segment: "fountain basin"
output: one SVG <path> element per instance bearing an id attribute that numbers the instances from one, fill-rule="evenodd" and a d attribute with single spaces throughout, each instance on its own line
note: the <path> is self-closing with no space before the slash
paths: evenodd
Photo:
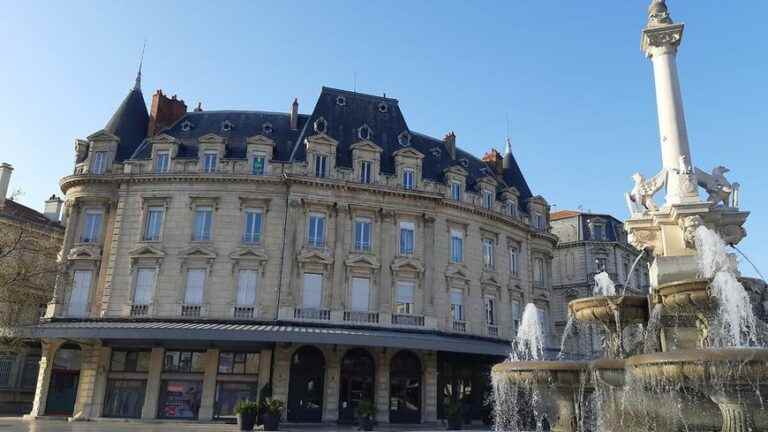
<path id="1" fill-rule="evenodd" d="M 626 361 L 619 359 L 600 359 L 589 364 L 589 368 L 592 372 L 592 376 L 595 381 L 594 385 L 604 384 L 614 388 L 618 388 L 623 387 L 625 383 L 626 368 Z"/>
<path id="2" fill-rule="evenodd" d="M 503 378 L 518 384 L 539 385 L 578 386 L 580 382 L 580 375 L 584 372 L 588 370 L 588 363 L 584 362 L 568 361 L 510 361 L 495 365 L 492 369 L 492 374 L 496 379 Z"/>
<path id="3" fill-rule="evenodd" d="M 659 285 L 655 291 L 655 302 L 663 304 L 669 310 L 675 312 L 699 312 L 712 310 L 714 306 L 714 302 L 709 291 L 710 279 L 690 279 L 681 281 Z"/>
<path id="4" fill-rule="evenodd" d="M 698 350 L 685 350 L 641 355 L 630 357 L 627 361 L 626 368 L 631 375 L 645 382 L 651 383 L 661 380 L 679 383 L 683 385 L 705 389 L 709 386 L 722 386 L 751 385 L 755 383 L 768 382 L 768 349 L 750 348 L 726 348 L 724 349 Z"/>
<path id="5" fill-rule="evenodd" d="M 616 329 L 616 322 L 617 312 L 622 328 L 631 324 L 646 322 L 649 317 L 648 302 L 646 297 L 642 296 L 598 296 L 578 299 L 569 302 L 569 309 L 571 313 L 577 321 L 588 322 L 598 322 L 612 329 Z"/>

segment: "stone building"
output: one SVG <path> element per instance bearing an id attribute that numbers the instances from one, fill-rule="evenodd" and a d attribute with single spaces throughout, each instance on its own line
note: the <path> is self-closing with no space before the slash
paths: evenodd
<path id="1" fill-rule="evenodd" d="M 9 253 L 14 248 L 14 243 L 23 244 L 38 240 L 47 247 L 54 248 L 60 243 L 64 233 L 64 227 L 59 222 L 62 201 L 54 195 L 46 202 L 43 213 L 21 204 L 8 195 L 13 166 L 3 162 L 0 166 L 0 248 L 3 254 L 0 265 L 7 265 L 10 260 L 24 260 L 28 257 L 19 249 Z M 36 343 L 9 346 L 5 345 L 0 349 L 0 414 L 22 414 L 28 412 L 32 405 L 40 357 L 40 346 Z M 9 316 L 9 302 L 0 303 L 0 313 L 4 314 L 0 325 L 8 325 L 20 317 L 20 324 L 31 324 L 37 321 L 44 306 L 32 302 L 17 304 L 24 310 Z M 27 294 L 8 292 L 16 290 L 13 284 L 5 285 L 8 279 L 3 278 L 0 286 L 3 290 L 2 298 L 14 299 Z M 51 295 L 51 290 L 40 294 L 44 297 Z M 56 267 L 53 261 L 50 267 Z"/>
<path id="2" fill-rule="evenodd" d="M 63 415 L 85 418 L 107 417 L 213 419 L 231 416 L 235 400 L 269 394 L 286 402 L 288 422 L 352 421 L 359 400 L 374 401 L 379 422 L 406 423 L 435 422 L 442 414 L 446 394 L 462 398 L 475 420 L 482 417 L 491 366 L 506 356 L 524 303 L 535 303 L 546 317 L 551 303 L 551 263 L 557 239 L 549 231 L 549 206 L 543 198 L 532 194 L 508 146 L 504 156 L 492 150 L 482 161 L 459 148 L 453 132 L 439 140 L 409 129 L 397 100 L 324 87 L 310 114 L 300 114 L 297 100 L 287 112 L 187 110 L 183 101 L 157 91 L 147 111 L 138 81 L 104 129 L 76 142 L 76 161 L 72 174 L 60 180 L 65 199 L 66 232 L 63 249 L 69 267 L 48 308 L 46 322 L 35 327 L 44 347 L 32 416 Z"/>
<path id="3" fill-rule="evenodd" d="M 551 307 L 555 339 L 552 343 L 559 346 L 568 320 L 568 303 L 574 299 L 592 296 L 595 284 L 594 276 L 603 271 L 607 272 L 619 291 L 623 292 L 626 283 L 626 293 L 634 295 L 648 295 L 649 289 L 648 260 L 644 257 L 640 258 L 627 285 L 627 277 L 640 252 L 627 242 L 627 234 L 622 223 L 611 215 L 566 210 L 551 213 L 551 232 L 560 239 L 554 253 L 552 278 L 553 282 L 553 300 Z M 564 348 L 565 355 L 572 358 L 598 358 L 602 356 L 602 343 L 603 331 L 588 326 L 574 329 Z"/>

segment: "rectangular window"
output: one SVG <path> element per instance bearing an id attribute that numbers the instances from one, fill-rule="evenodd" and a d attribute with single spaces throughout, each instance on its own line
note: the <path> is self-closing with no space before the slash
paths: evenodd
<path id="1" fill-rule="evenodd" d="M 199 305 L 203 304 L 205 278 L 207 273 L 206 269 L 188 269 L 187 274 L 186 287 L 185 291 L 184 304 L 189 305 Z"/>
<path id="2" fill-rule="evenodd" d="M 304 282 L 302 304 L 303 308 L 308 309 L 320 309 L 322 306 L 322 282 L 323 274 L 308 273 L 304 273 Z"/>
<path id="3" fill-rule="evenodd" d="M 257 304 L 256 303 L 258 276 L 257 271 L 253 270 L 239 270 L 238 277 L 238 286 L 236 298 L 236 306 L 249 306 Z"/>
<path id="4" fill-rule="evenodd" d="M 395 304 L 395 312 L 399 314 L 413 314 L 415 311 L 414 297 L 415 293 L 415 283 L 407 281 L 397 281 Z"/>
<path id="5" fill-rule="evenodd" d="M 105 173 L 107 164 L 107 152 L 103 151 L 96 151 L 93 155 L 93 160 L 91 166 L 91 172 L 94 174 L 100 175 Z"/>
<path id="6" fill-rule="evenodd" d="M 170 155 L 168 151 L 162 151 L 156 153 L 155 160 L 155 164 L 154 168 L 155 172 L 159 174 L 168 172 L 170 167 Z"/>
<path id="7" fill-rule="evenodd" d="M 414 176 L 415 174 L 413 169 L 404 169 L 403 172 L 403 186 L 404 188 L 409 190 L 413 189 L 415 184 L 414 180 Z"/>
<path id="8" fill-rule="evenodd" d="M 202 381 L 189 381 L 175 380 L 173 381 L 163 381 L 161 384 L 158 412 L 158 417 L 168 419 L 197 419 L 201 402 L 202 388 Z"/>
<path id="9" fill-rule="evenodd" d="M 94 243 L 98 242 L 101 234 L 102 216 L 103 215 L 101 210 L 90 209 L 85 211 L 85 218 L 81 240 L 82 243 Z"/>
<path id="10" fill-rule="evenodd" d="M 164 358 L 163 369 L 164 372 L 193 373 L 203 373 L 205 366 L 205 352 L 185 351 L 174 351 L 170 350 L 165 352 Z"/>
<path id="11" fill-rule="evenodd" d="M 92 282 L 93 272 L 89 270 L 79 270 L 74 272 L 74 277 L 72 290 L 69 303 L 69 316 L 76 317 L 85 317 L 87 314 L 88 304 L 88 300 Z"/>
<path id="12" fill-rule="evenodd" d="M 110 371 L 121 372 L 148 372 L 150 363 L 150 351 L 135 351 L 113 350 L 112 352 L 110 366 Z"/>
<path id="13" fill-rule="evenodd" d="M 371 251 L 372 224 L 370 220 L 362 218 L 355 220 L 355 249 L 358 251 Z"/>
<path id="14" fill-rule="evenodd" d="M 460 232 L 455 230 L 451 230 L 451 261 L 456 263 L 463 262 L 463 234 Z"/>
<path id="15" fill-rule="evenodd" d="M 607 258 L 603 257 L 599 257 L 598 259 L 597 257 L 595 261 L 596 265 L 596 272 L 602 272 L 607 271 L 607 267 L 608 261 L 607 263 Z"/>
<path id="16" fill-rule="evenodd" d="M 451 188 L 451 198 L 456 201 L 460 201 L 461 200 L 462 184 L 459 182 L 451 182 L 450 186 Z"/>
<path id="17" fill-rule="evenodd" d="M 488 269 L 493 269 L 495 266 L 495 260 L 494 241 L 491 239 L 483 239 L 483 255 L 484 267 Z"/>
<path id="18" fill-rule="evenodd" d="M 351 301 L 351 309 L 354 311 L 369 311 L 370 291 L 370 280 L 366 278 L 352 278 Z"/>
<path id="19" fill-rule="evenodd" d="M 540 286 L 544 285 L 545 281 L 545 264 L 543 258 L 534 258 L 534 281 L 536 285 Z"/>
<path id="20" fill-rule="evenodd" d="M 458 289 L 451 289 L 451 313 L 453 320 L 458 321 L 464 321 L 464 313 L 463 294 L 462 290 Z"/>
<path id="21" fill-rule="evenodd" d="M 103 414 L 106 417 L 119 418 L 140 418 L 143 406 L 146 389 L 146 380 L 140 379 L 109 379 L 107 383 L 106 397 L 104 403 Z"/>
<path id="22" fill-rule="evenodd" d="M 4 356 L 0 356 L 0 388 L 8 387 L 10 385 L 10 381 L 12 372 L 15 365 L 15 358 L 10 356 L 2 355 Z"/>
<path id="23" fill-rule="evenodd" d="M 369 184 L 372 180 L 372 161 L 361 161 L 361 169 L 360 173 L 361 177 L 360 179 L 361 183 Z"/>
<path id="24" fill-rule="evenodd" d="M 259 243 L 261 239 L 262 215 L 262 211 L 259 209 L 245 209 L 244 216 L 243 243 Z"/>
<path id="25" fill-rule="evenodd" d="M 259 366 L 260 354 L 257 352 L 253 353 L 235 352 L 222 352 L 219 354 L 218 373 L 221 374 L 251 375 L 257 375 L 259 371 Z"/>
<path id="26" fill-rule="evenodd" d="M 510 248 L 510 273 L 514 276 L 519 276 L 519 252 L 517 248 Z"/>
<path id="27" fill-rule="evenodd" d="M 24 363 L 23 368 L 21 379 L 21 387 L 26 389 L 27 388 L 35 388 L 39 371 L 40 356 L 27 356 Z"/>
<path id="28" fill-rule="evenodd" d="M 546 219 L 543 214 L 537 212 L 535 213 L 534 214 L 534 227 L 540 230 L 546 230 Z"/>
<path id="29" fill-rule="evenodd" d="M 548 318 L 547 314 L 545 310 L 537 307 L 537 317 L 541 325 L 542 331 L 545 335 L 549 334 L 549 325 Z"/>
<path id="30" fill-rule="evenodd" d="M 506 207 L 507 211 L 507 215 L 513 218 L 517 218 L 517 203 L 514 201 L 512 201 L 511 200 L 507 202 Z"/>
<path id="31" fill-rule="evenodd" d="M 193 237 L 193 241 L 211 241 L 211 236 L 212 221 L 213 209 L 210 207 L 197 207 L 195 210 L 195 219 Z"/>
<path id="32" fill-rule="evenodd" d="M 316 177 L 327 177 L 327 167 L 328 155 L 315 155 L 315 160 L 314 158 L 315 163 L 314 170 Z"/>
<path id="33" fill-rule="evenodd" d="M 415 224 L 412 222 L 400 222 L 400 255 L 413 255 L 415 246 Z"/>
<path id="34" fill-rule="evenodd" d="M 214 414 L 216 418 L 231 417 L 235 416 L 235 408 L 238 402 L 243 400 L 258 401 L 258 383 L 252 382 L 228 382 L 218 382 L 216 388 L 216 401 L 214 405 Z"/>
<path id="35" fill-rule="evenodd" d="M 147 305 L 151 304 L 154 295 L 156 270 L 153 268 L 139 268 L 137 272 L 133 301 L 133 305 Z"/>
<path id="36" fill-rule="evenodd" d="M 164 216 L 164 207 L 150 207 L 147 211 L 146 218 L 144 236 L 144 241 L 159 241 L 161 236 L 161 232 Z"/>
<path id="37" fill-rule="evenodd" d="M 511 304 L 512 326 L 514 331 L 518 330 L 521 320 L 521 305 L 519 301 L 513 300 Z"/>
<path id="38" fill-rule="evenodd" d="M 313 247 L 324 247 L 325 229 L 325 216 L 321 214 L 310 214 L 308 232 L 308 237 L 309 245 Z"/>
<path id="39" fill-rule="evenodd" d="M 491 296 L 484 296 L 484 306 L 486 322 L 489 325 L 495 325 L 496 322 L 495 317 L 496 301 L 495 297 Z"/>
<path id="40" fill-rule="evenodd" d="M 482 206 L 487 209 L 493 209 L 494 199 L 494 195 L 492 191 L 484 190 L 482 192 Z"/>
<path id="41" fill-rule="evenodd" d="M 212 173 L 216 171 L 217 167 L 217 162 L 218 154 L 214 152 L 205 152 L 204 155 L 204 164 L 203 169 L 205 173 Z"/>
<path id="42" fill-rule="evenodd" d="M 263 154 L 258 154 L 258 153 L 254 155 L 252 163 L 252 174 L 255 175 L 260 176 L 265 174 L 265 166 L 266 156 Z"/>
<path id="43" fill-rule="evenodd" d="M 605 231 L 605 226 L 602 224 L 593 224 L 592 229 L 593 240 L 597 241 L 601 241 L 606 239 Z"/>

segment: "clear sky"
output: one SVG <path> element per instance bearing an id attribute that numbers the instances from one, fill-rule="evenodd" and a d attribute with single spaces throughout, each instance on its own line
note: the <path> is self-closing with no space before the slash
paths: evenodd
<path id="1" fill-rule="evenodd" d="M 36 2 L 0 0 L 0 160 L 15 165 L 11 188 L 24 191 L 19 200 L 37 209 L 58 187 L 58 179 L 73 169 L 74 141 L 102 128 L 133 84 L 141 46 L 147 38 L 143 86 L 147 101 L 156 88 L 181 97 L 191 109 L 200 100 L 204 109 L 252 109 L 286 111 L 294 97 L 299 97 L 302 112 L 310 112 L 322 85 L 368 92 L 398 98 L 410 129 L 438 137 L 455 130 L 458 144 L 479 156 L 493 146 L 501 150 L 509 128 L 515 155 L 534 193 L 543 195 L 557 210 L 579 208 L 627 217 L 623 194 L 632 187 L 631 173 L 655 174 L 661 166 L 651 66 L 640 52 L 639 42 L 649 0 L 381 1 L 225 1 L 211 2 L 65 1 Z M 768 126 L 768 40 L 764 34 L 768 1 L 669 0 L 672 18 L 687 23 L 679 64 L 694 164 L 706 170 L 720 164 L 731 168 L 730 180 L 743 184 L 742 207 L 753 212 L 747 226 L 749 237 L 741 244 L 764 273 L 768 273 L 768 192 L 766 130 Z"/>

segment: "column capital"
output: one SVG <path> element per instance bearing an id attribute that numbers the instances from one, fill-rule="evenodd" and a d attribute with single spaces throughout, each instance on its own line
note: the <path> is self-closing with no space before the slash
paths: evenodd
<path id="1" fill-rule="evenodd" d="M 650 26 L 643 29 L 642 36 L 641 48 L 645 55 L 650 58 L 656 55 L 667 52 L 675 52 L 681 43 L 683 38 L 684 27 L 683 23 L 655 26 Z"/>

